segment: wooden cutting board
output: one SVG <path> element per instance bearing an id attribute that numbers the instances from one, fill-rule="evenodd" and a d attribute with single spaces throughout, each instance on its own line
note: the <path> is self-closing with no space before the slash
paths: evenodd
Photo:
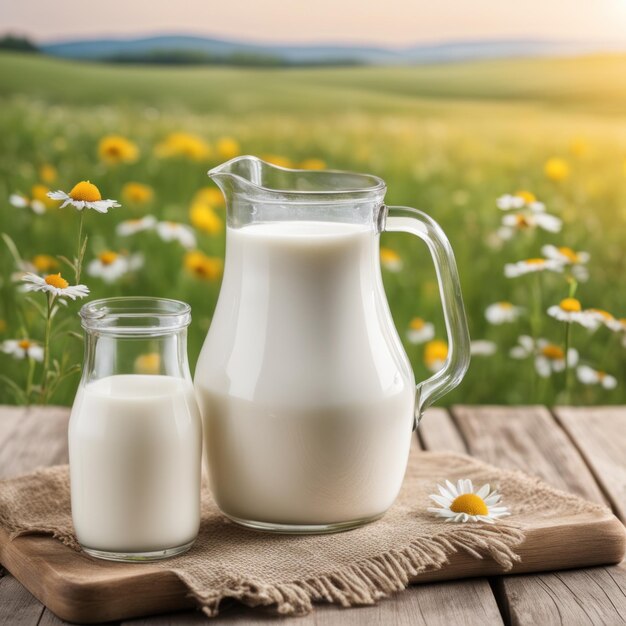
<path id="1" fill-rule="evenodd" d="M 186 595 L 187 589 L 174 573 L 148 564 L 123 564 L 97 560 L 74 551 L 49 536 L 23 536 L 9 542 L 7 534 L 0 528 L 0 562 L 43 603 L 60 618 L 71 622 L 92 623 L 117 620 L 193 607 L 195 602 Z M 608 512 L 534 521 L 532 526 L 525 525 L 526 540 L 518 550 L 522 560 L 509 573 L 527 573 L 617 563 L 623 559 L 626 549 L 626 535 L 624 527 L 619 520 Z M 414 583 L 502 574 L 501 566 L 490 560 L 478 560 L 465 554 L 451 555 L 449 564 L 440 570 L 424 573 L 413 579 Z"/>

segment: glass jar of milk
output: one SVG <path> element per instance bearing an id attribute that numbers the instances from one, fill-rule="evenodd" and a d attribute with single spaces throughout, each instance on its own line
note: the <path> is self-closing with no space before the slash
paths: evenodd
<path id="1" fill-rule="evenodd" d="M 120 561 L 155 560 L 179 554 L 189 549 L 197 536 L 200 520 L 201 456 L 201 422 L 189 371 L 186 348 L 187 328 L 191 320 L 189 304 L 173 300 L 141 297 L 121 298 L 95 300 L 82 307 L 80 314 L 85 336 L 85 357 L 82 377 L 72 410 L 69 428 L 69 447 L 72 515 L 77 539 L 85 551 L 95 557 Z"/>

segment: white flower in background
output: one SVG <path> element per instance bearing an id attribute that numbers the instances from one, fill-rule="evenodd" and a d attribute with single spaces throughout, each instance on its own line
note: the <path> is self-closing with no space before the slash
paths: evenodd
<path id="1" fill-rule="evenodd" d="M 582 310 L 580 301 L 575 298 L 565 298 L 557 305 L 553 305 L 547 309 L 548 315 L 560 321 L 568 323 L 577 323 L 587 328 L 595 330 L 599 324 L 596 318 L 591 314 Z"/>
<path id="2" fill-rule="evenodd" d="M 470 352 L 472 356 L 491 356 L 495 354 L 497 350 L 497 345 L 493 341 L 485 340 L 474 340 L 470 342 Z"/>
<path id="3" fill-rule="evenodd" d="M 565 246 L 559 247 L 550 244 L 542 247 L 541 252 L 547 258 L 561 262 L 563 265 L 571 267 L 572 274 L 578 281 L 583 282 L 587 281 L 589 277 L 589 273 L 586 265 L 590 259 L 590 254 L 585 251 L 576 252 L 571 248 Z"/>
<path id="4" fill-rule="evenodd" d="M 500 518 L 511 514 L 506 506 L 497 506 L 501 499 L 501 495 L 495 490 L 490 490 L 490 484 L 483 485 L 479 490 L 475 491 L 471 479 L 459 479 L 456 485 L 447 480 L 445 486 L 437 485 L 440 494 L 432 494 L 428 497 L 440 507 L 427 507 L 429 512 L 434 513 L 436 517 L 445 518 L 446 522 L 484 522 L 492 524 Z"/>
<path id="5" fill-rule="evenodd" d="M 393 272 L 397 272 L 401 271 L 403 267 L 403 263 L 402 259 L 398 253 L 394 250 L 390 248 L 384 247 L 380 247 L 380 260 L 383 267 L 389 271 Z"/>
<path id="6" fill-rule="evenodd" d="M 73 187 L 69 194 L 61 190 L 50 192 L 46 195 L 54 200 L 63 201 L 63 204 L 59 208 L 63 208 L 69 204 L 73 206 L 80 211 L 86 208 L 95 210 L 100 213 L 106 213 L 110 208 L 122 206 L 117 201 L 109 199 L 103 200 L 100 192 L 97 186 L 87 181 L 81 181 Z"/>
<path id="7" fill-rule="evenodd" d="M 196 246 L 196 238 L 192 228 L 184 224 L 168 221 L 165 221 L 156 223 L 156 231 L 163 241 L 177 241 L 184 247 L 188 249 L 195 248 Z"/>
<path id="8" fill-rule="evenodd" d="M 87 267 L 87 273 L 91 276 L 101 278 L 104 282 L 109 283 L 114 282 L 124 275 L 143 266 L 143 255 L 137 254 L 128 256 L 111 251 L 104 251 L 98 255 L 98 257 L 90 262 Z"/>
<path id="9" fill-rule="evenodd" d="M 613 376 L 599 370 L 596 370 L 586 365 L 579 365 L 577 369 L 577 378 L 582 384 L 589 385 L 599 385 L 608 390 L 615 389 L 617 386 L 617 379 Z"/>
<path id="10" fill-rule="evenodd" d="M 408 331 L 407 332 L 407 338 L 410 343 L 415 344 L 422 344 L 434 338 L 435 333 L 435 329 L 433 324 L 424 320 L 419 317 L 414 317 L 410 322 Z"/>
<path id="11" fill-rule="evenodd" d="M 531 356 L 535 353 L 535 344 L 534 339 L 527 335 L 522 335 L 518 337 L 518 341 L 517 345 L 512 348 L 509 353 L 510 357 L 516 359 L 523 359 L 527 358 Z"/>
<path id="12" fill-rule="evenodd" d="M 537 258 L 532 258 L 512 263 L 505 264 L 504 273 L 507 278 L 515 278 L 526 274 L 545 271 L 562 272 L 563 270 L 563 264 L 557 261 L 551 259 Z"/>
<path id="13" fill-rule="evenodd" d="M 552 373 L 556 373 L 564 371 L 566 366 L 565 353 L 561 347 L 544 339 L 538 339 L 535 358 L 535 368 L 539 376 L 543 378 L 548 378 Z M 574 348 L 570 348 L 567 357 L 568 365 L 573 368 L 578 362 L 578 353 Z"/>
<path id="14" fill-rule="evenodd" d="M 140 232 L 150 230 L 156 226 L 157 222 L 156 217 L 149 215 L 144 216 L 143 218 L 127 220 L 118 224 L 116 228 L 116 233 L 120 236 L 124 237 L 133 235 Z"/>
<path id="15" fill-rule="evenodd" d="M 589 308 L 584 311 L 584 313 L 592 318 L 596 323 L 596 327 L 604 326 L 615 332 L 620 332 L 624 330 L 625 326 L 623 320 L 616 319 L 612 314 L 605 310 L 594 308 Z"/>
<path id="16" fill-rule="evenodd" d="M 89 294 L 89 290 L 87 286 L 82 284 L 72 286 L 62 277 L 60 273 L 52 274 L 42 277 L 30 272 L 22 276 L 22 280 L 25 284 L 25 291 L 41 291 L 49 293 L 56 297 L 58 296 L 71 298 L 72 300 L 85 297 Z"/>
<path id="17" fill-rule="evenodd" d="M 18 193 L 14 193 L 9 196 L 9 202 L 13 207 L 20 208 L 30 208 L 35 213 L 39 215 L 44 214 L 46 210 L 44 203 L 37 199 L 33 199 Z"/>
<path id="18" fill-rule="evenodd" d="M 44 352 L 43 347 L 36 342 L 28 339 L 23 339 L 19 340 L 4 340 L 0 346 L 1 351 L 11 355 L 17 359 L 23 359 L 27 357 L 40 362 L 43 360 Z"/>
<path id="19" fill-rule="evenodd" d="M 498 232 L 505 239 L 510 239 L 517 231 L 532 230 L 538 228 L 553 233 L 557 233 L 561 231 L 562 227 L 562 220 L 550 214 L 540 211 L 533 211 L 504 215 L 501 223 L 502 225 Z"/>
<path id="20" fill-rule="evenodd" d="M 509 302 L 505 301 L 490 304 L 485 310 L 485 318 L 490 324 L 497 325 L 514 322 L 517 320 L 524 311 L 523 307 L 516 306 Z"/>
<path id="21" fill-rule="evenodd" d="M 496 204 L 498 208 L 504 211 L 515 210 L 519 210 L 525 207 L 525 201 L 521 196 L 509 194 L 505 194 L 496 199 Z"/>

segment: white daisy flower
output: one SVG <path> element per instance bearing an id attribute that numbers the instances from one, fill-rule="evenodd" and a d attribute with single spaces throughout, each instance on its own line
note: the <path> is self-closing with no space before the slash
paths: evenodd
<path id="1" fill-rule="evenodd" d="M 39 215 L 44 214 L 46 209 L 44 203 L 37 199 L 32 199 L 25 196 L 21 194 L 14 193 L 9 196 L 9 202 L 13 207 L 20 208 L 29 208 L 35 213 Z"/>
<path id="2" fill-rule="evenodd" d="M 113 283 L 121 277 L 131 271 L 142 267 L 143 263 L 143 255 L 137 254 L 128 256 L 111 251 L 104 251 L 98 255 L 98 257 L 90 262 L 87 267 L 87 273 L 91 276 L 100 278 L 107 283 Z"/>
<path id="3" fill-rule="evenodd" d="M 490 324 L 497 325 L 514 322 L 517 320 L 524 311 L 523 307 L 516 306 L 506 300 L 489 305 L 485 310 L 485 318 Z"/>
<path id="4" fill-rule="evenodd" d="M 586 282 L 590 276 L 586 265 L 590 259 L 590 254 L 585 251 L 576 252 L 571 248 L 565 246 L 559 247 L 550 244 L 542 247 L 541 251 L 546 258 L 555 260 L 560 262 L 565 266 L 569 266 L 574 277 L 580 282 Z"/>
<path id="5" fill-rule="evenodd" d="M 389 271 L 393 272 L 397 272 L 401 271 L 403 267 L 403 263 L 402 259 L 398 253 L 394 250 L 390 248 L 384 247 L 380 247 L 380 261 L 383 267 Z"/>
<path id="6" fill-rule="evenodd" d="M 75 185 L 69 193 L 66 193 L 61 190 L 50 192 L 46 195 L 54 200 L 63 201 L 62 208 L 70 204 L 80 211 L 86 208 L 95 210 L 100 213 L 106 213 L 110 208 L 122 206 L 117 201 L 109 199 L 103 200 L 100 192 L 97 186 L 88 181 L 81 181 Z"/>
<path id="7" fill-rule="evenodd" d="M 440 494 L 432 494 L 428 497 L 440 507 L 427 507 L 429 512 L 434 513 L 436 517 L 445 518 L 446 522 L 484 522 L 492 524 L 500 518 L 510 515 L 508 507 L 500 505 L 501 495 L 495 490 L 491 490 L 489 484 L 483 485 L 479 490 L 475 491 L 471 480 L 467 479 L 459 479 L 455 485 L 448 480 L 445 481 L 445 486 L 437 485 Z"/>
<path id="8" fill-rule="evenodd" d="M 562 221 L 557 217 L 536 209 L 529 212 L 522 212 L 503 216 L 502 221 L 502 229 L 508 229 L 510 238 L 516 231 L 531 230 L 538 228 L 553 233 L 557 233 L 561 231 L 562 227 Z"/>
<path id="9" fill-rule="evenodd" d="M 617 386 L 617 379 L 613 376 L 599 370 L 596 370 L 586 365 L 579 365 L 577 369 L 577 378 L 582 384 L 589 385 L 599 385 L 608 390 L 615 389 Z"/>
<path id="10" fill-rule="evenodd" d="M 493 341 L 485 340 L 474 340 L 470 342 L 470 354 L 473 356 L 491 356 L 495 354 L 497 350 L 497 345 Z"/>
<path id="11" fill-rule="evenodd" d="M 512 278 L 521 276 L 530 273 L 546 271 L 561 272 L 563 271 L 563 264 L 552 259 L 536 258 L 531 258 L 513 263 L 505 264 L 504 269 L 504 273 L 507 278 Z"/>
<path id="12" fill-rule="evenodd" d="M 414 317 L 410 322 L 408 331 L 407 332 L 407 338 L 410 343 L 415 344 L 422 344 L 434 338 L 435 333 L 435 329 L 433 324 L 424 320 L 419 317 Z"/>
<path id="13" fill-rule="evenodd" d="M 156 223 L 156 231 L 163 241 L 177 241 L 184 247 L 188 249 L 195 248 L 196 246 L 196 238 L 192 228 L 184 224 L 168 221 L 165 221 Z"/>
<path id="14" fill-rule="evenodd" d="M 558 373 L 564 371 L 566 366 L 565 353 L 561 347 L 544 339 L 538 339 L 535 358 L 535 368 L 539 376 L 543 378 L 547 378 L 553 373 Z M 577 365 L 579 357 L 578 352 L 573 348 L 569 348 L 567 358 L 568 364 L 571 368 Z"/>
<path id="15" fill-rule="evenodd" d="M 533 355 L 535 351 L 535 343 L 532 337 L 526 335 L 522 335 L 518 337 L 518 344 L 512 348 L 509 353 L 510 357 L 516 359 L 524 359 L 529 357 Z"/>
<path id="16" fill-rule="evenodd" d="M 584 311 L 584 313 L 592 318 L 596 323 L 596 327 L 604 326 L 615 332 L 620 332 L 624 330 L 625 326 L 622 320 L 616 319 L 612 314 L 605 310 L 594 308 L 589 308 Z"/>
<path id="17" fill-rule="evenodd" d="M 60 273 L 54 274 L 50 274 L 44 277 L 28 272 L 22 277 L 26 291 L 41 291 L 50 293 L 55 297 L 59 296 L 71 298 L 73 301 L 77 298 L 83 298 L 89 294 L 89 290 L 87 286 L 82 284 L 72 286 L 62 277 Z"/>
<path id="18" fill-rule="evenodd" d="M 137 233 L 150 230 L 156 226 L 157 222 L 156 217 L 149 215 L 144 216 L 143 218 L 127 220 L 118 224 L 116 228 L 116 233 L 120 236 L 124 237 L 133 235 Z"/>
<path id="19" fill-rule="evenodd" d="M 581 305 L 580 301 L 575 298 L 565 298 L 557 305 L 553 305 L 547 309 L 548 315 L 560 321 L 568 323 L 577 323 L 587 328 L 595 330 L 598 327 L 599 323 L 593 314 L 583 311 Z"/>
<path id="20" fill-rule="evenodd" d="M 39 362 L 43 361 L 44 353 L 43 347 L 36 342 L 28 339 L 23 339 L 19 340 L 4 340 L 0 346 L 2 352 L 12 355 L 14 358 L 19 359 L 29 358 Z"/>
<path id="21" fill-rule="evenodd" d="M 522 209 L 526 205 L 524 198 L 517 195 L 505 194 L 496 199 L 496 203 L 497 207 L 503 211 L 516 210 Z"/>

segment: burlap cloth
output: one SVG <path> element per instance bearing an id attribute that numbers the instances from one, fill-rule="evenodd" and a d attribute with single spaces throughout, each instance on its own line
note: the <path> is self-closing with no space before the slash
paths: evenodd
<path id="1" fill-rule="evenodd" d="M 506 571 L 519 559 L 515 549 L 524 541 L 524 520 L 552 517 L 607 509 L 554 489 L 520 472 L 502 470 L 463 455 L 413 451 L 400 495 L 394 506 L 381 520 L 351 531 L 333 535 L 295 536 L 262 534 L 239 527 L 222 516 L 205 488 L 203 493 L 201 530 L 197 541 L 187 554 L 160 562 L 157 566 L 176 572 L 207 615 L 215 615 L 223 598 L 234 598 L 250 606 L 274 606 L 281 614 L 303 614 L 311 611 L 313 602 L 328 602 L 347 606 L 369 604 L 403 588 L 420 573 L 444 567 L 453 552 L 465 551 L 477 559 L 493 559 Z M 0 483 L 0 524 L 13 536 L 35 533 L 51 534 L 67 545 L 78 550 L 71 523 L 68 466 L 56 466 Z M 513 515 L 493 525 L 482 523 L 446 523 L 426 511 L 432 504 L 427 495 L 437 492 L 436 483 L 470 477 L 476 487 L 486 483 L 500 490 Z"/>

